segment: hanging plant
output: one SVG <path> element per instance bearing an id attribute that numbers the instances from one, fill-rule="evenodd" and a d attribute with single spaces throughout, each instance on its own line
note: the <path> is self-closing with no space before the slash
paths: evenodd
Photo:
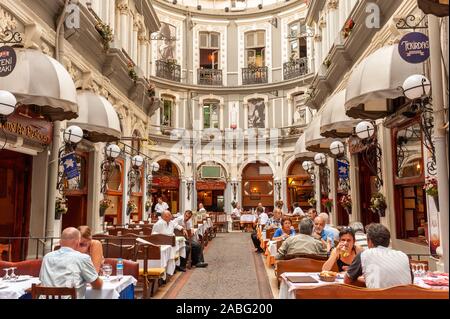
<path id="1" fill-rule="evenodd" d="M 65 197 L 62 198 L 58 197 L 55 202 L 55 219 L 60 219 L 63 214 L 67 213 L 68 209 L 67 205 L 67 201 Z"/>
<path id="2" fill-rule="evenodd" d="M 353 27 L 354 29 L 355 24 L 353 20 L 351 19 L 349 19 L 345 24 L 342 32 L 343 34 L 343 38 L 345 39 L 351 34 Z"/>
<path id="3" fill-rule="evenodd" d="M 136 212 L 138 208 L 136 204 L 135 204 L 133 200 L 129 200 L 128 202 L 127 209 L 127 215 L 129 215 Z"/>
<path id="4" fill-rule="evenodd" d="M 349 194 L 345 195 L 344 195 L 340 198 L 339 203 L 347 212 L 349 214 L 351 214 L 352 206 L 352 204 L 351 195 Z"/>
<path id="5" fill-rule="evenodd" d="M 423 187 L 427 195 L 434 197 L 437 197 L 438 195 L 437 179 L 433 177 L 427 177 L 426 180 L 425 184 Z"/>
<path id="6" fill-rule="evenodd" d="M 106 198 L 100 201 L 99 209 L 100 217 L 103 217 L 105 213 L 108 208 L 113 207 L 112 201 L 109 199 Z"/>
<path id="7" fill-rule="evenodd" d="M 374 213 L 378 213 L 380 217 L 384 217 L 385 215 L 385 211 L 387 207 L 386 200 L 383 194 L 378 192 L 373 194 L 370 200 L 370 208 Z"/>
<path id="8" fill-rule="evenodd" d="M 328 212 L 330 212 L 332 208 L 333 204 L 333 200 L 330 198 L 324 198 L 321 200 L 322 206 L 323 204 L 326 208 Z"/>
<path id="9" fill-rule="evenodd" d="M 145 204 L 145 211 L 148 211 L 151 207 L 152 204 L 150 200 L 148 198 Z"/>
<path id="10" fill-rule="evenodd" d="M 110 47 L 110 44 L 113 40 L 113 32 L 112 28 L 108 25 L 100 21 L 99 20 L 95 27 L 97 31 L 98 31 L 102 38 L 102 41 L 104 48 L 105 51 L 108 51 Z"/>
<path id="11" fill-rule="evenodd" d="M 130 78 L 135 82 L 139 79 L 138 78 L 137 72 L 136 72 L 134 63 L 131 61 L 129 61 L 128 64 L 128 73 Z"/>

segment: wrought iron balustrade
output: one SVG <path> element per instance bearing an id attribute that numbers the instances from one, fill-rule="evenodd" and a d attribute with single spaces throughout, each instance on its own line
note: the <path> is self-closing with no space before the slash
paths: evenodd
<path id="1" fill-rule="evenodd" d="M 259 67 L 243 68 L 242 71 L 242 77 L 243 83 L 244 85 L 253 84 L 267 83 L 268 81 L 268 67 L 264 66 L 265 67 Z"/>
<path id="2" fill-rule="evenodd" d="M 182 81 L 181 80 L 181 66 L 177 64 L 170 62 L 162 60 L 157 60 L 156 63 L 156 76 L 162 78 L 173 81 L 178 82 Z"/>
<path id="3" fill-rule="evenodd" d="M 287 80 L 302 76 L 308 74 L 308 59 L 306 58 L 300 58 L 302 59 L 298 59 L 284 63 L 283 66 L 283 70 L 284 80 Z"/>
<path id="4" fill-rule="evenodd" d="M 201 85 L 221 85 L 223 84 L 222 77 L 222 70 L 212 69 L 198 69 L 198 84 Z"/>

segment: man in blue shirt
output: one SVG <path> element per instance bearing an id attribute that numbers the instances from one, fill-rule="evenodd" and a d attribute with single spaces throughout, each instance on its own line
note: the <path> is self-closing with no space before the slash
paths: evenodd
<path id="1" fill-rule="evenodd" d="M 334 235 L 333 231 L 330 230 L 325 228 L 326 223 L 323 217 L 319 216 L 314 219 L 314 226 L 313 237 L 317 239 L 322 241 L 323 244 L 330 246 L 326 249 L 329 251 L 331 247 L 335 246 L 334 245 Z"/>

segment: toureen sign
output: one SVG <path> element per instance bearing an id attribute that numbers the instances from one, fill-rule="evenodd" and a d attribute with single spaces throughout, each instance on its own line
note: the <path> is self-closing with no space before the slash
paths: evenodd
<path id="1" fill-rule="evenodd" d="M 0 77 L 5 77 L 9 75 L 14 69 L 16 65 L 17 59 L 16 54 L 13 48 L 8 46 L 3 46 L 5 47 L 0 47 Z"/>
<path id="2" fill-rule="evenodd" d="M 421 63 L 425 61 L 429 58 L 430 54 L 429 44 L 429 40 L 428 36 L 422 33 L 418 32 L 411 32 L 402 37 L 399 44 L 399 54 L 406 62 L 414 64 Z"/>

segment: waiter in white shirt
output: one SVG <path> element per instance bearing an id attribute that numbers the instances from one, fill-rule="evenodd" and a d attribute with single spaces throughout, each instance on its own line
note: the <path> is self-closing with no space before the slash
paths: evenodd
<path id="1" fill-rule="evenodd" d="M 158 220 L 153 226 L 152 231 L 152 235 L 157 234 L 161 234 L 171 236 L 175 236 L 174 232 L 174 228 L 178 230 L 183 231 L 184 235 L 187 236 L 187 231 L 181 226 L 174 221 L 172 221 L 172 215 L 170 211 L 166 210 L 161 214 L 161 219 Z"/>
<path id="2" fill-rule="evenodd" d="M 167 203 L 163 201 L 162 197 L 158 197 L 158 202 L 155 206 L 155 212 L 157 217 L 160 217 L 164 211 L 168 210 L 169 208 L 168 204 Z"/>
<path id="3" fill-rule="evenodd" d="M 264 212 L 264 208 L 263 207 L 258 205 L 258 208 L 257 206 L 256 211 L 259 217 L 258 218 L 258 225 L 265 226 L 269 218 L 267 214 L 267 213 Z M 264 252 L 262 248 L 260 246 L 260 241 L 257 237 L 257 234 L 256 229 L 251 235 L 252 240 L 254 245 L 256 249 L 255 252 L 259 253 L 263 253 Z"/>
<path id="4" fill-rule="evenodd" d="M 293 214 L 294 215 L 298 215 L 303 217 L 306 216 L 306 215 L 301 208 L 297 202 L 293 203 L 293 209 L 294 207 Z"/>

